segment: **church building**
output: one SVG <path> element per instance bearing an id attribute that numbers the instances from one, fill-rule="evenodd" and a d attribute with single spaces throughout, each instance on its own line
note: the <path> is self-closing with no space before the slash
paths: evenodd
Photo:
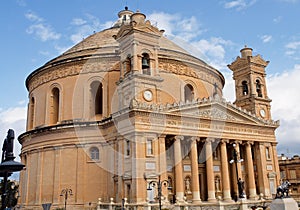
<path id="1" fill-rule="evenodd" d="M 275 130 L 280 124 L 272 119 L 266 81 L 266 68 L 269 62 L 265 60 L 259 55 L 253 55 L 251 48 L 245 46 L 235 60 L 227 66 L 234 73 L 236 101 L 232 103 L 223 98 L 222 92 L 225 82 L 224 76 L 218 70 L 187 52 L 166 37 L 164 31 L 151 24 L 143 13 L 130 11 L 127 7 L 118 13 L 119 18 L 112 27 L 93 34 L 62 54 L 32 72 L 25 80 L 29 95 L 27 129 L 18 139 L 22 146 L 21 161 L 27 166 L 20 174 L 20 196 L 19 203 L 25 209 L 41 209 L 42 204 L 51 203 L 53 208 L 63 208 L 66 202 L 69 209 L 95 208 L 99 202 L 120 204 L 125 200 L 127 206 L 136 209 L 142 209 L 149 205 L 157 206 L 159 199 L 164 206 L 173 205 L 188 205 L 199 206 L 221 202 L 233 203 L 240 198 L 243 190 L 243 199 L 255 202 L 260 197 L 266 199 L 274 197 L 276 189 L 280 182 L 280 174 L 277 157 Z"/>

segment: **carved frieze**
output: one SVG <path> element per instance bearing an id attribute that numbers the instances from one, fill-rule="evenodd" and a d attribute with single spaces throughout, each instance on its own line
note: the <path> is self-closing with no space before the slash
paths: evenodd
<path id="1" fill-rule="evenodd" d="M 173 61 L 159 60 L 159 68 L 160 70 L 164 70 L 169 72 L 177 74 L 182 75 L 190 76 L 195 78 L 199 78 L 199 77 L 194 70 L 194 69 L 180 62 Z"/>
<path id="2" fill-rule="evenodd" d="M 167 59 L 159 59 L 159 70 L 161 71 L 165 71 L 171 73 L 173 73 L 179 75 L 183 75 L 196 78 L 196 79 L 200 79 L 200 80 L 209 82 L 210 84 L 214 84 L 216 83 L 218 87 L 223 87 L 220 77 L 216 75 L 211 72 L 206 71 L 205 69 L 201 69 L 201 67 L 196 67 L 199 69 L 196 69 L 183 62 Z"/>
<path id="3" fill-rule="evenodd" d="M 72 64 L 60 65 L 57 67 L 53 67 L 40 72 L 36 75 L 34 75 L 28 84 L 29 91 L 31 91 L 37 87 L 45 83 L 59 79 L 63 78 L 77 75 L 82 74 L 99 72 L 103 71 L 107 71 L 111 69 L 118 68 L 120 67 L 118 62 L 113 61 L 98 62 L 94 62 L 95 60 L 99 61 L 99 59 L 95 59 L 93 60 L 89 60 L 89 62 L 72 62 Z"/>

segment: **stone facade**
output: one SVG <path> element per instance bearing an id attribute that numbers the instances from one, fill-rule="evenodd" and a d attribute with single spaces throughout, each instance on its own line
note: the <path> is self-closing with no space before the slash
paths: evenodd
<path id="1" fill-rule="evenodd" d="M 245 192 L 248 200 L 255 202 L 260 194 L 269 199 L 276 193 L 276 186 L 280 183 L 279 168 L 277 159 L 275 130 L 280 124 L 270 118 L 270 100 L 267 96 L 267 87 L 264 79 L 267 63 L 259 56 L 252 56 L 252 49 L 246 47 L 241 51 L 243 55 L 229 65 L 236 81 L 237 101 L 233 104 L 222 98 L 222 91 L 225 81 L 223 76 L 219 71 L 193 56 L 163 36 L 163 32 L 151 24 L 141 12 L 134 13 L 126 9 L 119 13 L 119 19 L 113 27 L 94 34 L 84 40 L 60 56 L 50 61 L 29 75 L 26 81 L 26 85 L 29 92 L 27 131 L 18 138 L 22 145 L 21 160 L 26 166 L 20 177 L 20 204 L 27 209 L 39 209 L 43 203 L 52 203 L 53 208 L 63 207 L 65 197 L 60 194 L 65 189 L 72 189 L 72 195 L 68 197 L 68 205 L 74 209 L 95 206 L 100 198 L 103 203 L 120 202 L 125 198 L 128 205 L 139 206 L 156 203 L 158 190 L 155 186 L 148 185 L 161 179 L 172 189 L 162 186 L 162 201 L 164 205 L 170 204 L 191 205 L 218 204 L 221 200 L 230 204 L 237 197 L 238 191 L 237 179 L 241 178 L 245 183 Z M 243 85 L 243 81 L 247 81 L 248 94 L 243 93 Z M 238 154 L 238 161 L 232 161 L 234 151 Z"/>
<path id="2" fill-rule="evenodd" d="M 296 155 L 291 158 L 289 158 L 283 155 L 282 155 L 278 157 L 280 172 L 281 180 L 283 181 L 288 180 L 291 184 L 290 189 L 290 193 L 291 197 L 295 199 L 299 204 L 300 200 L 300 180 L 299 182 L 300 174 L 300 157 L 297 155 Z"/>

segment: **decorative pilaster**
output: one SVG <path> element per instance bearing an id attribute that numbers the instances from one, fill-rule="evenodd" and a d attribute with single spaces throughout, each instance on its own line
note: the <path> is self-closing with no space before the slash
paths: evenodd
<path id="1" fill-rule="evenodd" d="M 221 140 L 221 160 L 221 167 L 222 177 L 223 193 L 223 197 L 224 201 L 231 201 L 230 185 L 229 178 L 229 173 L 227 153 L 227 144 L 228 142 L 224 140 Z"/>
<path id="2" fill-rule="evenodd" d="M 207 139 L 205 144 L 206 158 L 206 165 L 207 181 L 208 199 L 209 202 L 214 202 L 216 201 L 215 194 L 215 185 L 214 180 L 213 163 L 212 146 L 212 141 L 211 139 Z"/>
<path id="3" fill-rule="evenodd" d="M 177 136 L 175 137 L 174 148 L 174 155 L 175 167 L 176 193 L 176 199 L 178 199 L 178 202 L 183 202 L 184 193 L 183 176 L 182 162 L 181 147 L 181 140 L 185 139 L 182 137 L 184 136 Z"/>
<path id="4" fill-rule="evenodd" d="M 200 194 L 199 174 L 198 167 L 198 163 L 197 144 L 197 140 L 199 140 L 200 139 L 196 137 L 192 137 L 191 140 L 192 140 L 191 145 L 190 155 L 191 157 L 191 180 L 192 184 L 191 186 L 193 198 L 192 199 L 194 204 L 198 203 L 201 203 Z"/>
<path id="5" fill-rule="evenodd" d="M 265 197 L 269 198 L 271 197 L 270 193 L 269 182 L 267 174 L 266 166 L 267 168 L 266 159 L 266 148 L 264 144 L 265 143 L 258 143 L 258 153 L 257 158 L 258 156 L 257 163 L 258 181 L 260 193 L 264 194 Z"/>
<path id="6" fill-rule="evenodd" d="M 248 181 L 247 186 L 248 184 L 249 195 L 249 199 L 255 199 L 257 197 L 256 192 L 255 178 L 254 173 L 253 163 L 251 147 L 252 142 L 247 142 L 246 145 L 246 163 L 247 167 Z"/>
<path id="7" fill-rule="evenodd" d="M 168 180 L 167 171 L 166 151 L 165 149 L 165 135 L 163 136 L 158 137 L 159 151 L 158 150 L 159 164 L 159 170 L 158 174 L 160 174 L 161 178 L 161 180 Z M 168 195 L 168 190 L 165 186 L 164 188 L 163 186 L 162 191 L 163 196 L 165 196 L 167 201 Z"/>
<path id="8" fill-rule="evenodd" d="M 276 147 L 277 143 L 272 143 L 273 157 L 273 162 L 275 166 L 276 180 L 276 185 L 279 186 L 280 184 L 280 171 L 278 161 L 278 156 Z"/>

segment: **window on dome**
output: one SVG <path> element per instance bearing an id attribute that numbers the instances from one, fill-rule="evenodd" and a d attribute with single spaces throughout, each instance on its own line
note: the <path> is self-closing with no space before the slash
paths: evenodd
<path id="1" fill-rule="evenodd" d="M 143 53 L 142 56 L 142 68 L 143 74 L 150 75 L 151 75 L 150 68 L 150 58 L 148 54 L 147 53 Z"/>
<path id="2" fill-rule="evenodd" d="M 242 91 L 243 95 L 248 95 L 248 86 L 247 81 L 243 81 L 242 84 L 242 89 L 243 93 Z"/>
<path id="3" fill-rule="evenodd" d="M 35 109 L 35 98 L 33 97 L 32 96 L 30 100 L 29 111 L 29 122 L 28 127 L 29 131 L 31 128 L 32 130 L 34 125 Z"/>
<path id="4" fill-rule="evenodd" d="M 259 80 L 256 80 L 256 89 L 258 96 L 258 97 L 262 97 L 262 95 L 261 84 Z"/>
<path id="5" fill-rule="evenodd" d="M 60 112 L 59 108 L 60 96 L 60 90 L 56 87 L 52 89 L 51 93 L 51 97 L 50 114 L 50 123 L 52 124 L 56 124 L 58 122 L 59 118 L 59 110 Z"/>
<path id="6" fill-rule="evenodd" d="M 99 160 L 100 159 L 99 156 L 99 149 L 97 147 L 93 147 L 91 148 L 90 149 L 90 158 L 93 160 Z"/>
<path id="7" fill-rule="evenodd" d="M 99 115 L 103 113 L 103 88 L 102 83 L 101 83 L 99 81 L 95 81 L 90 84 L 91 97 L 91 102 L 90 106 L 91 110 L 91 114 L 92 116 L 97 115 Z"/>
<path id="8" fill-rule="evenodd" d="M 192 101 L 194 98 L 194 89 L 192 85 L 188 84 L 186 85 L 185 85 L 184 89 L 184 93 L 185 101 Z"/>

